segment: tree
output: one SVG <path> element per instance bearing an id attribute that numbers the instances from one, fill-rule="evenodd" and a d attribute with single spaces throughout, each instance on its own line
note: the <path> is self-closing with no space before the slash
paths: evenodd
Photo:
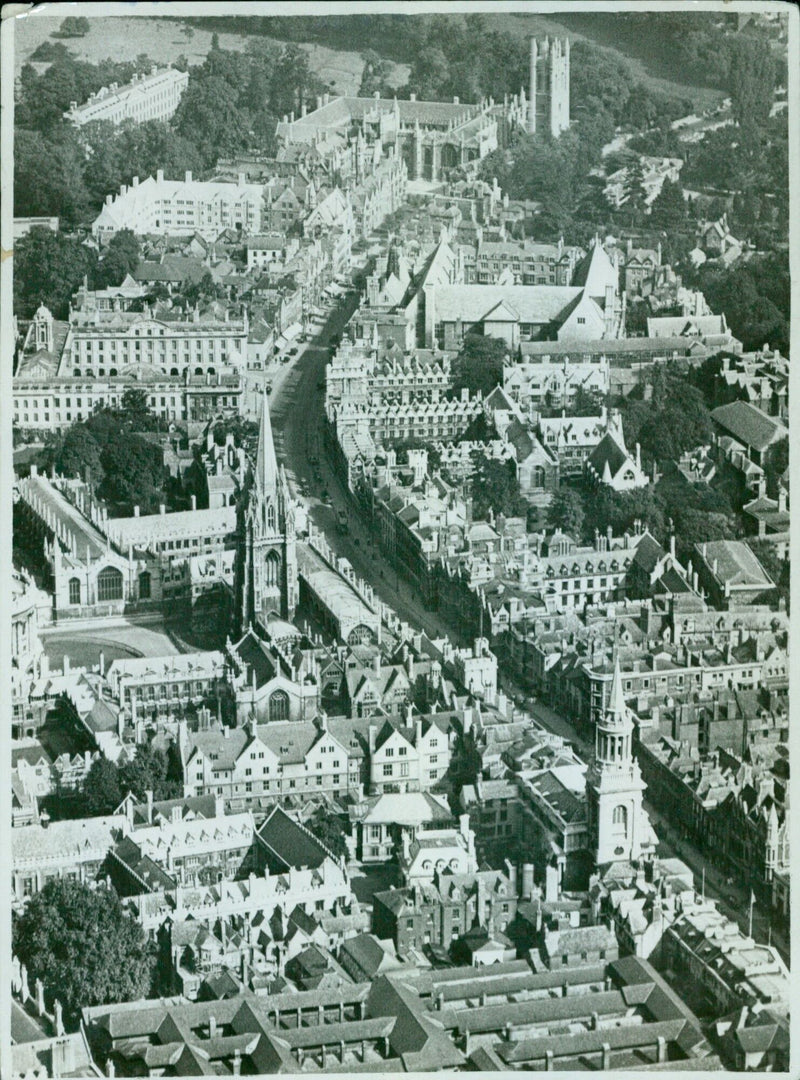
<path id="1" fill-rule="evenodd" d="M 361 55 L 364 63 L 359 91 L 359 96 L 372 96 L 376 90 L 383 96 L 387 88 L 387 79 L 389 72 L 389 65 L 379 54 L 372 49 L 368 49 Z"/>
<path id="2" fill-rule="evenodd" d="M 320 841 L 338 859 L 346 859 L 348 854 L 346 839 L 346 833 L 341 816 L 328 807 L 320 806 L 309 818 L 306 825 Z"/>
<path id="3" fill-rule="evenodd" d="M 687 219 L 687 209 L 680 183 L 666 178 L 663 183 L 660 191 L 651 205 L 651 218 L 654 226 L 667 228 L 674 227 Z"/>
<path id="4" fill-rule="evenodd" d="M 71 16 L 66 18 L 61 22 L 58 33 L 62 37 L 82 37 L 89 33 L 90 29 L 90 24 L 88 19 L 84 17 L 75 17 Z"/>
<path id="5" fill-rule="evenodd" d="M 508 517 L 527 516 L 528 504 L 521 493 L 513 462 L 487 459 L 477 450 L 474 455 L 475 469 L 471 482 L 472 506 L 474 520 L 486 519 L 490 510 L 496 515 L 502 514 Z"/>
<path id="6" fill-rule="evenodd" d="M 84 221 L 90 205 L 89 197 L 84 181 L 85 158 L 73 131 L 66 127 L 54 133 L 46 134 L 16 126 L 15 131 L 14 178 L 15 213 L 21 216 L 56 216 L 68 224 Z"/>
<path id="7" fill-rule="evenodd" d="M 54 462 L 57 473 L 62 476 L 85 478 L 89 469 L 93 483 L 98 484 L 102 481 L 104 475 L 101 460 L 101 447 L 84 423 L 76 423 L 69 428 L 64 435 L 60 448 L 56 452 Z"/>
<path id="8" fill-rule="evenodd" d="M 137 387 L 126 387 L 121 398 L 120 409 L 120 419 L 134 431 L 144 432 L 157 431 L 161 426 L 158 416 L 150 409 L 147 392 Z"/>
<path id="9" fill-rule="evenodd" d="M 167 799 L 177 797 L 182 793 L 173 779 L 168 778 L 169 761 L 166 753 L 147 744 L 138 745 L 135 756 L 119 768 L 119 784 L 124 793 L 130 792 L 140 801 L 144 800 L 148 791 L 152 792 L 155 799 Z"/>
<path id="10" fill-rule="evenodd" d="M 731 99 L 731 107 L 734 119 L 741 129 L 744 151 L 748 152 L 751 146 L 760 142 L 762 132 L 769 118 L 776 78 L 777 68 L 769 42 L 759 38 L 740 36 L 735 37 L 730 46 L 731 56 L 728 87 Z"/>
<path id="11" fill-rule="evenodd" d="M 101 458 L 105 476 L 99 492 L 111 502 L 140 506 L 147 511 L 154 510 L 161 501 L 165 473 L 161 449 L 136 434 L 120 429 L 115 437 L 104 446 Z"/>
<path id="12" fill-rule="evenodd" d="M 781 484 L 781 479 L 789 465 L 789 438 L 784 438 L 768 448 L 765 456 L 764 469 L 767 486 L 767 495 L 771 498 L 777 498 L 779 488 Z"/>
<path id="13" fill-rule="evenodd" d="M 116 286 L 120 285 L 126 276 L 133 273 L 140 261 L 140 245 L 134 233 L 128 229 L 123 229 L 113 235 L 106 248 L 97 270 L 96 278 L 99 287 Z"/>
<path id="14" fill-rule="evenodd" d="M 14 288 L 14 309 L 21 317 L 31 317 L 40 303 L 44 303 L 56 318 L 66 318 L 70 299 L 84 278 L 93 272 L 97 255 L 78 240 L 42 227 L 35 227 L 15 245 Z"/>
<path id="15" fill-rule="evenodd" d="M 579 542 L 582 536 L 585 516 L 583 502 L 578 492 L 569 488 L 561 488 L 554 494 L 547 512 L 547 523 L 550 528 L 564 532 Z"/>
<path id="16" fill-rule="evenodd" d="M 693 556 L 694 545 L 706 542 L 735 538 L 741 531 L 736 528 L 735 520 L 718 513 L 711 513 L 691 508 L 687 508 L 680 511 L 674 519 L 677 545 L 679 556 L 685 559 Z"/>
<path id="17" fill-rule="evenodd" d="M 641 157 L 637 155 L 627 168 L 622 186 L 622 199 L 623 213 L 627 215 L 631 223 L 635 224 L 645 209 L 644 168 Z"/>
<path id="18" fill-rule="evenodd" d="M 117 895 L 109 889 L 94 890 L 85 884 L 64 879 L 51 879 L 30 902 L 13 926 L 13 952 L 27 968 L 31 982 L 40 979 L 51 996 L 60 1000 L 67 1014 L 74 1018 L 83 1007 L 141 999 L 147 995 L 152 983 L 155 955 L 141 926 L 124 911 Z"/>
<path id="19" fill-rule="evenodd" d="M 118 808 L 123 798 L 123 792 L 120 786 L 118 768 L 113 762 L 102 755 L 93 762 L 83 782 L 82 791 L 86 816 L 103 816 L 111 814 Z"/>
<path id="20" fill-rule="evenodd" d="M 508 354 L 508 346 L 501 338 L 485 337 L 476 333 L 469 333 L 465 335 L 461 349 L 452 364 L 453 382 L 453 391 L 459 393 L 464 387 L 472 393 L 480 392 L 485 396 L 503 381 L 503 363 Z"/>

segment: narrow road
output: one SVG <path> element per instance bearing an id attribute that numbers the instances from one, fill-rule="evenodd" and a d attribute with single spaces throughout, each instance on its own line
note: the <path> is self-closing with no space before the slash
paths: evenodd
<path id="1" fill-rule="evenodd" d="M 381 600 L 403 619 L 434 637 L 447 634 L 454 641 L 459 639 L 438 615 L 427 610 L 375 541 L 375 537 L 356 511 L 355 506 L 327 455 L 323 437 L 325 368 L 329 355 L 328 340 L 343 332 L 358 303 L 358 297 L 348 296 L 335 308 L 320 331 L 299 353 L 294 362 L 273 379 L 270 408 L 277 458 L 284 464 L 291 492 L 306 505 L 314 525 L 323 531 L 336 554 L 348 559 L 357 574 L 369 582 Z M 319 462 L 312 464 L 308 457 L 309 439 L 315 436 L 319 445 Z M 341 532 L 337 524 L 337 512 L 341 509 L 348 515 L 348 533 Z"/>

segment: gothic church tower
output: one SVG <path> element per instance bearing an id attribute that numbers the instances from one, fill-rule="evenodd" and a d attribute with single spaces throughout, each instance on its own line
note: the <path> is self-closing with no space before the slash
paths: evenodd
<path id="1" fill-rule="evenodd" d="M 530 43 L 530 62 L 527 130 L 529 134 L 548 133 L 555 138 L 570 127 L 570 40 L 545 37 L 542 41 L 532 37 Z"/>
<path id="2" fill-rule="evenodd" d="M 255 467 L 244 495 L 240 512 L 236 575 L 236 628 L 241 631 L 272 614 L 291 620 L 297 605 L 298 584 L 294 515 L 283 468 L 278 469 L 274 448 L 267 395 L 264 393 Z"/>
<path id="3" fill-rule="evenodd" d="M 630 710 L 624 702 L 621 671 L 617 659 L 608 704 L 596 726 L 595 760 L 585 776 L 588 812 L 589 845 L 598 867 L 621 861 L 635 862 L 653 855 L 654 832 L 642 804 L 645 785 L 632 750 L 633 723 Z"/>

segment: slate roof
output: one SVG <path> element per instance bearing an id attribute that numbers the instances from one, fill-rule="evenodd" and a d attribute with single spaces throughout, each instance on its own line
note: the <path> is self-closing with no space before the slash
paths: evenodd
<path id="1" fill-rule="evenodd" d="M 780 420 L 769 416 L 755 406 L 746 401 L 735 401 L 714 409 L 711 413 L 712 420 L 742 443 L 758 451 L 763 451 L 774 442 L 789 435 L 788 430 Z"/>
<path id="2" fill-rule="evenodd" d="M 741 541 L 721 540 L 695 545 L 695 549 L 710 569 L 716 560 L 717 564 L 716 579 L 723 583 L 728 583 L 732 586 L 749 586 L 767 589 L 773 587 L 773 583 L 748 545 Z"/>
<path id="3" fill-rule="evenodd" d="M 612 478 L 616 476 L 629 461 L 629 457 L 621 447 L 614 437 L 611 432 L 607 432 L 592 451 L 589 457 L 589 463 L 599 477 L 603 477 L 607 463 Z"/>
<path id="4" fill-rule="evenodd" d="M 267 649 L 252 630 L 248 630 L 242 639 L 233 646 L 233 650 L 248 667 L 248 675 L 250 679 L 254 670 L 256 677 L 256 688 L 259 689 L 276 677 L 279 673 L 278 666 L 269 654 Z"/>
<path id="5" fill-rule="evenodd" d="M 258 831 L 259 840 L 287 867 L 317 869 L 327 858 L 332 857 L 327 848 L 306 829 L 301 826 L 280 807 L 275 807 Z"/>
<path id="6" fill-rule="evenodd" d="M 666 553 L 659 543 L 647 531 L 641 538 L 637 545 L 636 552 L 632 562 L 647 573 L 651 573 L 664 557 Z"/>

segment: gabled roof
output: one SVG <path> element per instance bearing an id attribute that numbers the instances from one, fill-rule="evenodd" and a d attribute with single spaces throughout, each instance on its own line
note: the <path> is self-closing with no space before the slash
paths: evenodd
<path id="1" fill-rule="evenodd" d="M 760 452 L 779 439 L 789 436 L 788 428 L 779 420 L 769 416 L 756 406 L 744 401 L 735 401 L 712 410 L 711 419 L 744 444 Z"/>
<path id="2" fill-rule="evenodd" d="M 327 858 L 332 858 L 331 852 L 309 831 L 292 818 L 280 807 L 275 807 L 266 819 L 257 834 L 261 843 L 286 867 L 318 869 Z"/>
<path id="3" fill-rule="evenodd" d="M 603 477 L 607 470 L 612 479 L 620 473 L 624 466 L 631 461 L 630 457 L 617 441 L 611 432 L 607 432 L 590 454 L 588 461 L 598 476 Z"/>

